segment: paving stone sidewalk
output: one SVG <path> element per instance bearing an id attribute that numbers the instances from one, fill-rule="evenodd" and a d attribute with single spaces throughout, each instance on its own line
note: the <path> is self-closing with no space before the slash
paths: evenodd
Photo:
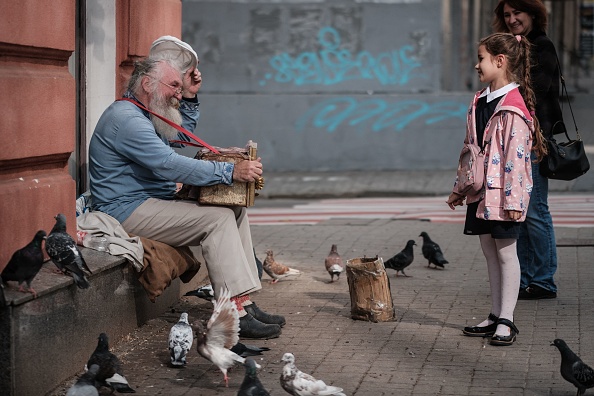
<path id="1" fill-rule="evenodd" d="M 576 388 L 562 379 L 559 372 L 560 356 L 556 348 L 549 345 L 556 338 L 562 338 L 588 363 L 594 367 L 594 246 L 559 246 L 558 299 L 517 302 L 515 322 L 521 332 L 512 347 L 496 347 L 489 345 L 487 339 L 461 336 L 462 326 L 481 322 L 489 312 L 489 291 L 486 267 L 477 238 L 461 235 L 461 226 L 420 221 L 341 219 L 306 226 L 292 225 L 252 226 L 256 254 L 263 260 L 265 249 L 273 249 L 277 260 L 304 272 L 301 276 L 271 284 L 265 273 L 262 289 L 252 297 L 264 310 L 285 315 L 287 323 L 280 338 L 266 341 L 246 340 L 242 342 L 272 348 L 257 361 L 263 366 L 258 375 L 272 396 L 286 394 L 278 382 L 283 365 L 279 362 L 284 352 L 293 352 L 298 368 L 330 384 L 342 387 L 346 395 L 568 395 L 575 396 Z M 173 369 L 168 366 L 167 336 L 182 311 L 188 312 L 191 320 L 209 317 L 213 307 L 208 301 L 184 297 L 165 314 L 141 327 L 126 340 L 112 347 L 124 363 L 126 377 L 139 395 L 236 395 L 244 375 L 243 366 L 236 366 L 230 373 L 229 388 L 225 387 L 221 372 L 193 350 L 184 369 Z M 394 271 L 388 270 L 397 319 L 391 322 L 373 323 L 351 319 L 350 297 L 345 273 L 338 282 L 331 283 L 322 263 L 334 243 L 344 259 L 378 255 L 387 259 L 402 249 L 409 238 L 416 241 L 414 263 L 405 271 L 409 277 L 396 276 Z M 421 231 L 426 231 L 440 245 L 450 263 L 444 270 L 428 268 L 421 254 Z M 594 238 L 594 228 L 557 228 L 557 240 L 570 241 L 570 245 L 591 242 Z M 62 396 L 75 379 L 71 380 L 47 395 Z M 96 345 L 88 345 L 90 354 Z"/>

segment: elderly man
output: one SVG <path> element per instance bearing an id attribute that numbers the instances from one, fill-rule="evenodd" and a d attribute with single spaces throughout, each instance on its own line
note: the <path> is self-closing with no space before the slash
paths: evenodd
<path id="1" fill-rule="evenodd" d="M 245 208 L 202 206 L 193 201 L 175 200 L 176 181 L 198 186 L 256 181 L 263 173 L 260 159 L 235 164 L 197 160 L 176 153 L 169 144 L 170 139 L 188 139 L 166 122 L 129 101 L 116 101 L 107 108 L 99 120 L 90 143 L 89 164 L 93 209 L 104 212 L 117 219 L 128 232 L 175 246 L 201 246 L 216 297 L 222 287 L 229 288 L 240 314 L 240 337 L 263 339 L 278 337 L 285 322 L 282 316 L 269 314 L 259 309 L 249 298 L 249 293 L 261 289 L 254 257 L 249 224 Z M 187 129 L 193 130 L 198 116 L 196 96 L 200 74 L 195 66 L 184 71 L 178 61 L 164 57 L 150 57 L 136 63 L 124 97 L 133 100 L 147 109 L 180 125 L 183 121 Z"/>

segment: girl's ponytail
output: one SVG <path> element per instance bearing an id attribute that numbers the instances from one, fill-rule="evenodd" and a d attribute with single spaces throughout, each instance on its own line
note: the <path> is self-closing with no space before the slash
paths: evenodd
<path id="1" fill-rule="evenodd" d="M 536 155 L 536 162 L 540 162 L 547 153 L 547 148 L 543 134 L 538 120 L 535 113 L 536 105 L 536 100 L 530 76 L 531 66 L 531 58 L 530 54 L 531 46 L 530 42 L 524 37 L 520 35 L 516 35 L 515 38 L 520 47 L 520 58 L 523 62 L 523 68 L 518 64 L 519 73 L 522 80 L 520 86 L 520 90 L 525 101 L 527 107 L 533 119 L 534 131 L 533 147 L 532 149 Z"/>

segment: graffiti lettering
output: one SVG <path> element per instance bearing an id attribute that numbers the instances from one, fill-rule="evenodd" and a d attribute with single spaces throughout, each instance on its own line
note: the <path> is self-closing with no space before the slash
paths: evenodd
<path id="1" fill-rule="evenodd" d="M 296 129 L 300 131 L 310 125 L 316 128 L 324 129 L 331 134 L 340 126 L 354 126 L 366 124 L 371 131 L 376 132 L 389 128 L 400 131 L 412 122 L 422 118 L 427 126 L 446 119 L 452 118 L 466 121 L 467 105 L 452 101 L 445 101 L 431 104 L 417 100 L 405 100 L 394 103 L 389 103 L 381 99 L 372 99 L 359 101 L 355 98 L 344 97 L 326 100 L 313 107 L 296 122 Z"/>
<path id="2" fill-rule="evenodd" d="M 264 80 L 259 83 L 264 86 L 267 80 L 272 79 L 278 83 L 291 83 L 299 86 L 309 84 L 331 85 L 358 79 L 375 79 L 383 85 L 405 85 L 411 80 L 414 70 L 420 67 L 421 63 L 415 58 L 413 46 L 407 45 L 395 50 L 374 56 L 367 51 L 361 51 L 356 55 L 345 49 L 340 49 L 341 41 L 339 33 L 333 27 L 324 27 L 318 34 L 318 41 L 323 48 L 319 53 L 311 52 L 303 52 L 293 58 L 287 53 L 282 53 L 270 59 L 269 64 L 276 71 L 272 73 L 267 73 Z M 415 77 L 426 78 L 423 74 L 418 73 Z"/>

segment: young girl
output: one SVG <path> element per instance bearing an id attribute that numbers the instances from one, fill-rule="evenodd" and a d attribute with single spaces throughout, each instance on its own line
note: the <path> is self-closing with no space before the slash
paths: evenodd
<path id="1" fill-rule="evenodd" d="M 488 83 L 488 87 L 478 92 L 472 100 L 468 114 L 465 143 L 473 144 L 483 149 L 485 156 L 485 181 L 480 193 L 466 196 L 459 191 L 457 180 L 447 202 L 451 209 L 467 203 L 467 210 L 464 235 L 478 235 L 487 263 L 491 294 L 491 311 L 487 319 L 475 326 L 465 327 L 463 333 L 469 336 L 491 337 L 491 345 L 510 345 L 515 341 L 518 330 L 513 322 L 520 281 L 520 269 L 516 249 L 520 222 L 524 221 L 532 187 L 532 180 L 530 156 L 531 150 L 535 150 L 538 159 L 542 158 L 544 147 L 542 137 L 539 132 L 538 122 L 534 115 L 535 102 L 530 80 L 530 43 L 524 38 L 507 33 L 495 33 L 481 40 L 478 49 L 478 62 L 475 66 L 481 82 Z"/>

